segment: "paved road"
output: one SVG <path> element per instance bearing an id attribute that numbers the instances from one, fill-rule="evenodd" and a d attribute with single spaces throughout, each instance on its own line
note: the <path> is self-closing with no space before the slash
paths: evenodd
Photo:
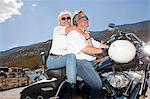
<path id="1" fill-rule="evenodd" d="M 16 88 L 4 91 L 0 92 L 0 99 L 20 99 L 20 92 L 25 88 L 23 87 L 19 88 Z"/>
<path id="2" fill-rule="evenodd" d="M 0 99 L 20 99 L 20 92 L 26 87 L 22 87 L 20 88 L 16 88 L 9 90 L 0 92 Z M 150 99 L 150 86 L 147 92 L 148 97 L 145 99 Z"/>

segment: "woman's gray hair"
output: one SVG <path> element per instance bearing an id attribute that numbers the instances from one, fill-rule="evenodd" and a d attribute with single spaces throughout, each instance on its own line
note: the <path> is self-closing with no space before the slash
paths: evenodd
<path id="1" fill-rule="evenodd" d="M 58 15 L 57 20 L 58 18 L 58 24 L 59 22 L 61 17 L 65 14 L 68 14 L 72 19 L 72 15 L 71 12 L 67 11 L 63 11 Z"/>

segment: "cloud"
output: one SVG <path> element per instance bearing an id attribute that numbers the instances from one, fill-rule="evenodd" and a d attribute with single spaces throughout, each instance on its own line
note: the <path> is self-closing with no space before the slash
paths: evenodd
<path id="1" fill-rule="evenodd" d="M 32 4 L 32 7 L 36 7 L 38 5 L 36 4 Z"/>
<path id="2" fill-rule="evenodd" d="M 8 19 L 12 17 L 12 15 L 21 15 L 21 12 L 20 14 L 19 9 L 23 6 L 23 2 L 20 0 L 0 0 L 0 23 L 4 22 Z"/>

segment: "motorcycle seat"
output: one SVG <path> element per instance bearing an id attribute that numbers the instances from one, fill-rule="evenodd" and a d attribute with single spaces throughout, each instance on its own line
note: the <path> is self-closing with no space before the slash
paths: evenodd
<path id="1" fill-rule="evenodd" d="M 65 67 L 61 68 L 51 69 L 47 69 L 46 62 L 47 59 L 49 54 L 48 52 L 41 52 L 42 62 L 43 66 L 42 64 L 44 71 L 48 77 L 49 79 L 54 78 L 65 79 L 66 77 L 66 72 Z M 83 79 L 81 77 L 77 76 L 77 80 L 82 81 Z"/>
<path id="2" fill-rule="evenodd" d="M 46 65 L 46 61 L 48 57 L 49 53 L 47 52 L 41 52 L 41 55 L 40 53 L 42 60 L 41 58 L 42 62 L 42 67 L 45 73 L 48 77 L 49 78 L 50 77 L 51 78 L 55 77 L 53 78 L 62 78 L 60 79 L 65 78 L 66 74 L 65 76 L 65 70 L 64 66 L 63 68 L 49 69 L 48 69 Z"/>

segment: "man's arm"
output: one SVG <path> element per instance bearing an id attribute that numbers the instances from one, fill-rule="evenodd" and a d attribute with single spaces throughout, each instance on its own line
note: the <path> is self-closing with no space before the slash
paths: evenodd
<path id="1" fill-rule="evenodd" d="M 87 46 L 80 51 L 86 54 L 99 54 L 103 52 L 104 51 L 100 48 L 96 48 L 92 46 Z"/>
<path id="2" fill-rule="evenodd" d="M 74 30 L 78 32 L 83 35 L 86 34 L 84 32 L 77 27 L 75 26 L 68 26 L 65 30 L 66 33 L 68 33 L 73 30 Z"/>
<path id="3" fill-rule="evenodd" d="M 100 48 L 98 48 L 91 46 L 90 46 L 86 43 L 85 39 L 81 39 L 83 38 L 79 36 L 81 35 L 77 35 L 80 34 L 75 31 L 71 31 L 67 36 L 67 42 L 73 47 L 70 47 L 74 49 L 72 50 L 75 50 L 77 53 L 82 52 L 86 54 L 99 54 L 103 52 L 104 51 Z"/>
<path id="4" fill-rule="evenodd" d="M 94 47 L 99 48 L 104 48 L 108 49 L 110 47 L 108 45 L 104 44 L 101 43 L 97 41 L 92 38 L 92 42 L 94 46 Z"/>
<path id="5" fill-rule="evenodd" d="M 105 44 L 102 44 L 101 43 L 100 48 L 104 48 L 108 49 L 109 47 L 109 46 Z"/>
<path id="6" fill-rule="evenodd" d="M 75 26 L 70 26 L 66 28 L 65 31 L 67 33 L 73 30 L 77 31 L 78 32 L 84 36 L 85 38 L 86 39 L 91 41 L 91 38 L 89 32 L 83 32 L 82 30 Z"/>

